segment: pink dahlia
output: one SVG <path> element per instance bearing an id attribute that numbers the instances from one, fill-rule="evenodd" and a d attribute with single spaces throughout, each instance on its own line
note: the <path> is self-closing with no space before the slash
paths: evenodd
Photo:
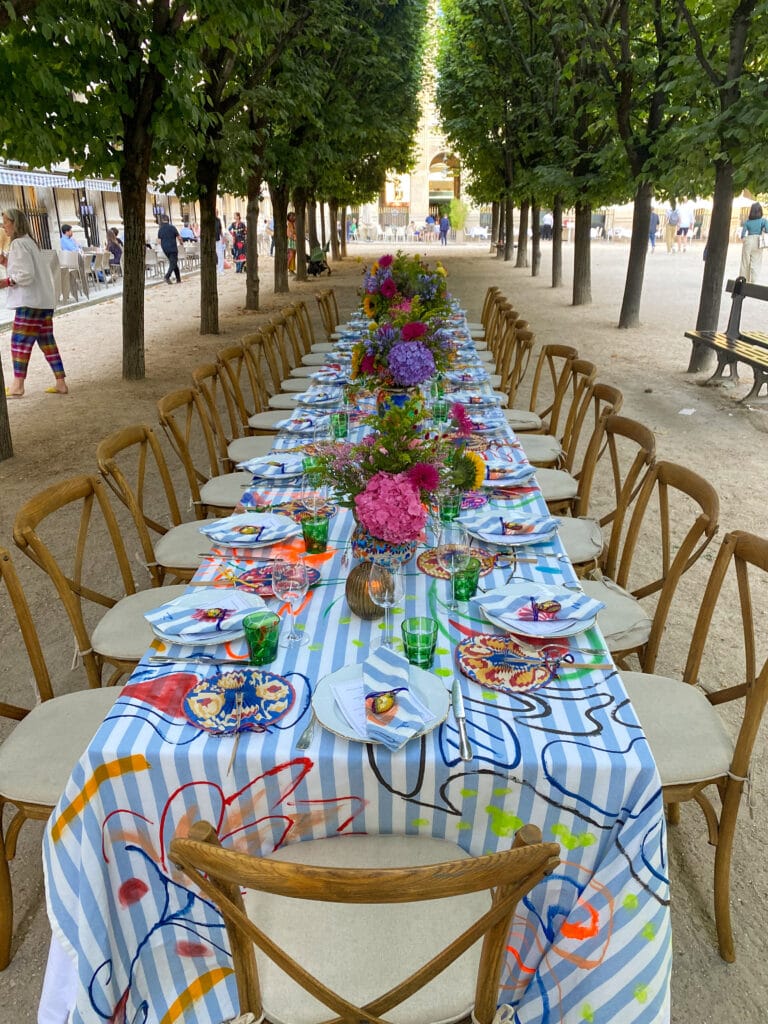
<path id="1" fill-rule="evenodd" d="M 401 336 L 403 341 L 412 341 L 425 335 L 428 330 L 428 325 L 420 321 L 414 321 L 405 324 L 401 330 Z"/>
<path id="2" fill-rule="evenodd" d="M 378 261 L 379 267 L 384 269 L 392 265 L 394 258 L 391 254 L 384 254 Z"/>
<path id="3" fill-rule="evenodd" d="M 456 424 L 459 435 L 464 436 L 469 436 L 472 432 L 473 428 L 472 421 L 463 405 L 457 402 L 452 405 L 450 411 L 452 419 Z"/>
<path id="4" fill-rule="evenodd" d="M 408 478 L 417 490 L 431 492 L 436 490 L 439 485 L 439 475 L 438 471 L 432 464 L 421 462 L 415 464 L 408 470 L 406 474 Z"/>
<path id="5" fill-rule="evenodd" d="M 382 281 L 379 290 L 381 295 L 388 299 L 394 297 L 397 291 L 397 286 L 395 282 L 391 277 L 388 277 Z"/>

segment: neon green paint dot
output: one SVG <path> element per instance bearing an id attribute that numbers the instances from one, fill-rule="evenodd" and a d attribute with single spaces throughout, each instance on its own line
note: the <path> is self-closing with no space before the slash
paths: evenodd
<path id="1" fill-rule="evenodd" d="M 365 646 L 364 642 L 358 639 L 355 639 L 351 641 L 354 646 L 361 647 Z"/>
<path id="2" fill-rule="evenodd" d="M 413 826 L 418 827 L 428 826 L 430 824 L 429 819 L 422 818 L 420 819 L 412 819 L 411 823 Z"/>
<path id="3" fill-rule="evenodd" d="M 392 609 L 393 614 L 403 614 L 405 610 L 401 607 L 396 607 Z"/>
<path id="4" fill-rule="evenodd" d="M 509 788 L 504 787 L 500 787 L 493 789 L 493 795 L 498 796 L 508 795 L 514 791 Z"/>
<path id="5" fill-rule="evenodd" d="M 592 846 L 595 842 L 595 837 L 588 833 L 584 833 L 579 835 L 572 833 L 565 825 L 557 824 L 551 828 L 552 832 L 568 850 L 572 850 L 582 847 Z"/>
<path id="6" fill-rule="evenodd" d="M 382 622 L 378 624 L 377 628 L 382 631 L 385 629 L 385 624 L 386 623 Z"/>
<path id="7" fill-rule="evenodd" d="M 519 817 L 494 806 L 489 804 L 485 809 L 491 818 L 491 829 L 498 837 L 506 837 L 512 835 L 522 826 L 523 822 Z"/>
<path id="8" fill-rule="evenodd" d="M 433 669 L 434 674 L 443 677 L 450 676 L 454 675 L 452 669 L 446 668 L 438 668 Z"/>
<path id="9" fill-rule="evenodd" d="M 449 649 L 445 648 L 435 648 L 435 654 L 439 656 L 444 656 L 450 653 Z"/>
<path id="10" fill-rule="evenodd" d="M 582 1019 L 590 1024 L 593 1024 L 595 1017 L 594 1012 L 592 1008 L 589 1004 L 585 1004 L 582 1008 Z"/>
<path id="11" fill-rule="evenodd" d="M 317 651 L 322 650 L 322 645 L 320 644 L 311 644 L 307 647 L 309 651 Z"/>
<path id="12" fill-rule="evenodd" d="M 493 691 L 482 691 L 482 695 L 483 699 L 491 701 L 495 701 L 499 698 L 497 692 Z"/>
<path id="13" fill-rule="evenodd" d="M 477 796 L 477 789 L 460 789 L 460 795 L 465 798 L 470 797 Z"/>
<path id="14" fill-rule="evenodd" d="M 339 619 L 339 623 L 342 625 L 348 625 L 352 622 L 351 617 L 345 617 Z"/>
<path id="15" fill-rule="evenodd" d="M 648 996 L 647 986 L 642 984 L 637 986 L 634 990 L 634 996 L 637 1001 L 642 1004 L 647 1002 Z"/>
<path id="16" fill-rule="evenodd" d="M 458 822 L 456 826 L 457 830 L 471 830 L 472 826 L 471 823 L 465 822 Z"/>
<path id="17" fill-rule="evenodd" d="M 416 595 L 414 594 L 409 594 L 405 595 L 405 600 L 408 601 L 415 601 L 416 599 Z"/>
<path id="18" fill-rule="evenodd" d="M 646 940 L 651 941 L 656 938 L 656 930 L 654 925 L 652 922 L 648 922 L 642 929 L 641 934 Z"/>
<path id="19" fill-rule="evenodd" d="M 625 909 L 633 911 L 637 909 L 639 905 L 639 901 L 635 893 L 631 893 L 626 895 L 623 902 L 623 906 Z"/>

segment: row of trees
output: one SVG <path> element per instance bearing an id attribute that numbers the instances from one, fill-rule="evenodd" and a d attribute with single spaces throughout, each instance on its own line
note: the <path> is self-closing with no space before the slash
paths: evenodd
<path id="1" fill-rule="evenodd" d="M 513 240 L 512 206 L 519 206 L 517 266 L 528 266 L 528 213 L 532 213 L 532 273 L 539 273 L 538 206 L 544 203 L 554 211 L 553 287 L 562 284 L 561 223 L 563 208 L 575 208 L 574 305 L 591 301 L 590 246 L 591 211 L 595 206 L 634 199 L 633 231 L 619 327 L 638 326 L 652 199 L 712 194 L 714 199 L 696 328 L 716 330 L 723 287 L 733 197 L 745 188 L 764 190 L 768 172 L 768 153 L 761 142 L 768 116 L 768 55 L 763 42 L 768 25 L 768 4 L 763 0 L 443 0 L 439 40 L 437 100 L 445 132 L 474 177 L 469 189 L 477 201 L 497 204 L 506 245 L 505 258 L 511 259 Z M 689 370 L 705 368 L 706 350 L 693 350 Z"/>
<path id="2" fill-rule="evenodd" d="M 0 145 L 5 155 L 41 167 L 68 158 L 81 174 L 119 178 L 121 188 L 125 237 L 123 303 L 123 377 L 144 378 L 144 286 L 145 207 L 148 182 L 161 180 L 166 165 L 179 167 L 180 177 L 172 184 L 177 195 L 199 200 L 201 239 L 201 333 L 218 333 L 215 240 L 216 195 L 221 191 L 247 196 L 247 218 L 256 226 L 263 182 L 268 182 L 275 214 L 275 290 L 288 291 L 285 222 L 290 200 L 297 210 L 297 237 L 304 238 L 305 214 L 318 201 L 328 201 L 333 222 L 346 205 L 371 199 L 382 186 L 386 169 L 407 170 L 420 109 L 421 59 L 427 15 L 425 0 L 252 0 L 237 5 L 228 0 L 74 0 L 63 6 L 52 0 L 10 0 L 0 5 Z M 246 308 L 259 308 L 259 276 L 255 229 L 249 233 Z M 0 424 L 8 418 L 0 389 Z"/>

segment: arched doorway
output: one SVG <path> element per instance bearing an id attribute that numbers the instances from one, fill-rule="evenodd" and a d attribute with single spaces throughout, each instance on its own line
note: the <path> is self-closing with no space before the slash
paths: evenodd
<path id="1" fill-rule="evenodd" d="M 430 211 L 436 218 L 446 209 L 451 200 L 460 198 L 461 192 L 461 175 L 459 159 L 446 151 L 442 151 L 434 156 L 430 162 L 429 171 L 429 203 Z"/>

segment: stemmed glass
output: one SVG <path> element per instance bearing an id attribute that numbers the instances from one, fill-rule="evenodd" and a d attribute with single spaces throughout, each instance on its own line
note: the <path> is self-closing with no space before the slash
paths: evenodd
<path id="1" fill-rule="evenodd" d="M 302 479 L 301 502 L 312 514 L 313 518 L 316 518 L 319 512 L 327 506 L 329 498 L 328 486 L 322 481 L 317 473 L 307 473 Z"/>
<path id="2" fill-rule="evenodd" d="M 296 630 L 296 614 L 307 593 L 309 584 L 308 566 L 301 559 L 295 562 L 279 561 L 273 562 L 272 573 L 272 588 L 276 597 L 288 604 L 291 614 L 291 627 L 288 633 L 282 636 L 280 640 L 280 646 L 298 646 L 308 643 L 309 637 Z"/>
<path id="3" fill-rule="evenodd" d="M 394 567 L 390 569 L 374 563 L 371 568 L 368 583 L 368 590 L 371 600 L 377 605 L 384 608 L 385 616 L 385 627 L 381 647 L 394 648 L 391 617 L 391 609 L 401 602 L 404 596 L 404 580 L 403 573 Z"/>
<path id="4" fill-rule="evenodd" d="M 441 523 L 439 544 L 436 550 L 438 563 L 449 575 L 451 583 L 451 597 L 448 609 L 452 611 L 459 610 L 455 595 L 454 580 L 456 574 L 467 566 L 470 556 L 470 548 L 467 531 L 463 524 L 457 521 Z"/>

